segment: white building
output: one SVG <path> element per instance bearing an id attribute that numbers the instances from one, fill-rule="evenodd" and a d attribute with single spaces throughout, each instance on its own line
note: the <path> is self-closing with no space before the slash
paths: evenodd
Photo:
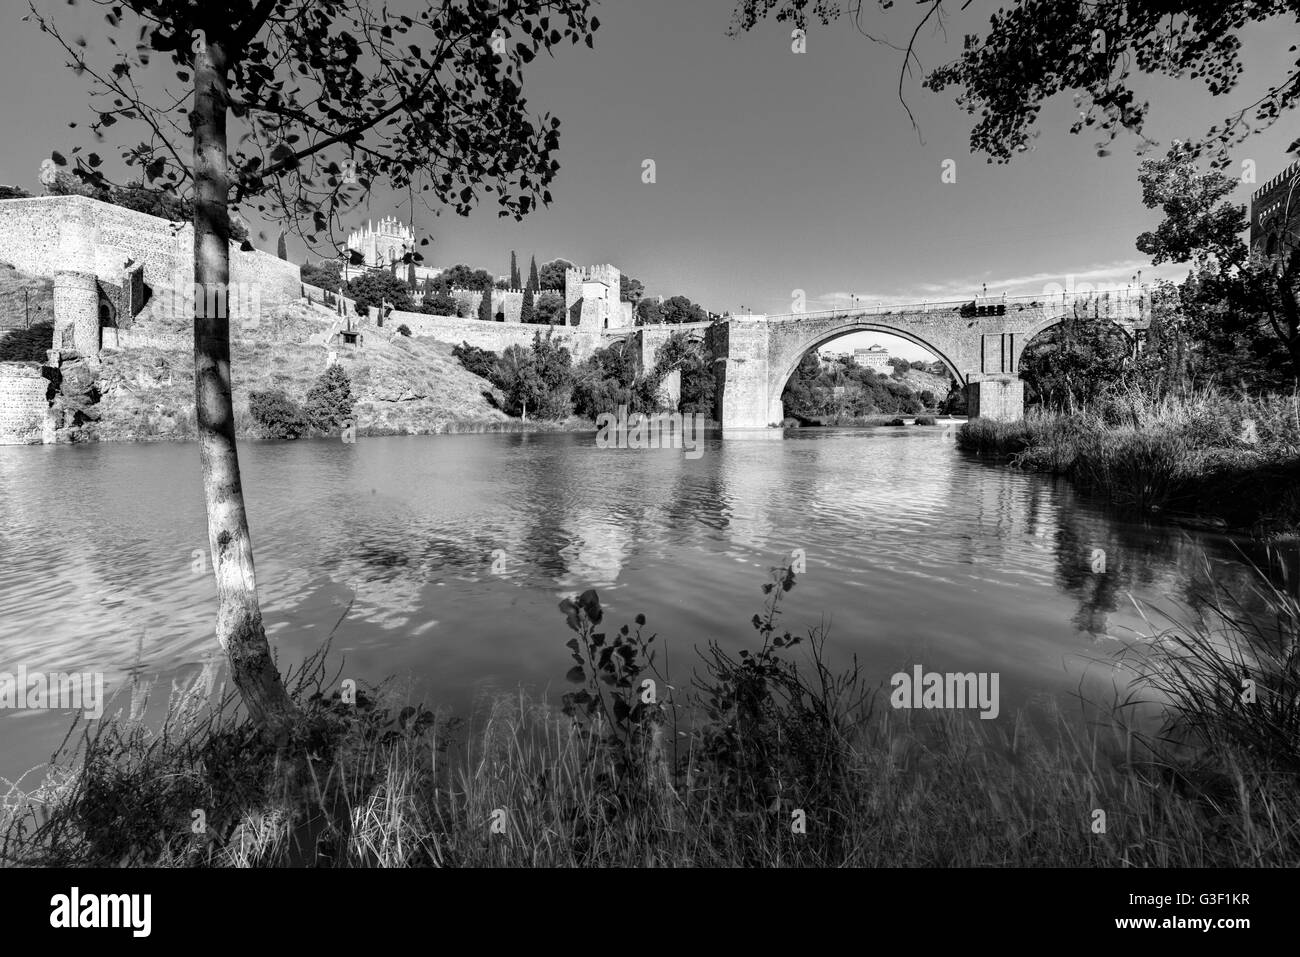
<path id="1" fill-rule="evenodd" d="M 885 348 L 876 343 L 867 348 L 858 348 L 854 350 L 853 357 L 856 363 L 860 366 L 878 371 L 890 370 L 890 355 Z"/>
<path id="2" fill-rule="evenodd" d="M 342 273 L 344 281 L 375 268 L 390 268 L 396 263 L 397 274 L 404 279 L 408 276 L 408 266 L 400 261 L 406 254 L 416 252 L 416 243 L 413 229 L 392 216 L 379 220 L 377 229 L 373 221 L 369 222 L 365 228 L 354 230 L 347 239 L 346 247 L 350 251 L 360 253 L 365 265 L 355 266 L 344 262 Z M 436 278 L 442 269 L 415 264 L 415 270 L 417 281 Z"/>

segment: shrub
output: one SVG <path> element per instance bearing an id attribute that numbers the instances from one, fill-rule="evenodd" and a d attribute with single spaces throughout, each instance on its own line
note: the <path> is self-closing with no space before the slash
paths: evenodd
<path id="1" fill-rule="evenodd" d="M 444 292 L 440 292 L 422 299 L 420 311 L 426 314 L 445 316 L 457 316 L 458 301 L 450 295 Z"/>
<path id="2" fill-rule="evenodd" d="M 405 324 L 400 324 L 397 329 L 398 334 L 409 338 L 412 334 L 410 328 Z"/>
<path id="3" fill-rule="evenodd" d="M 461 344 L 453 347 L 452 354 L 470 372 L 495 383 L 496 379 L 497 356 L 494 352 L 470 345 L 466 340 Z"/>
<path id="4" fill-rule="evenodd" d="M 249 395 L 249 412 L 268 437 L 284 439 L 298 439 L 308 430 L 308 423 L 301 408 L 280 389 L 272 390 L 252 390 Z"/>
<path id="5" fill-rule="evenodd" d="M 313 429 L 328 434 L 340 431 L 352 418 L 354 400 L 350 388 L 349 376 L 339 364 L 333 364 L 326 369 L 307 392 L 305 410 L 307 421 Z"/>
<path id="6" fill-rule="evenodd" d="M 916 418 L 914 424 L 920 426 L 935 426 L 937 421 L 935 417 L 928 415 L 921 415 Z"/>
<path id="7" fill-rule="evenodd" d="M 541 292 L 537 295 L 534 306 L 534 316 L 537 323 L 556 325 L 563 324 L 565 305 L 564 299 L 556 292 L 549 290 Z"/>
<path id="8" fill-rule="evenodd" d="M 381 270 L 372 270 L 349 280 L 345 289 L 346 295 L 354 300 L 359 313 L 364 314 L 369 307 L 380 307 L 384 301 L 394 309 L 400 311 L 409 311 L 411 307 L 410 292 L 405 280 Z"/>

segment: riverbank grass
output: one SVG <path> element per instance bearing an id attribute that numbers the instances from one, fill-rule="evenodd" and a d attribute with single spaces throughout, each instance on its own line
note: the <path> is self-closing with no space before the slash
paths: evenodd
<path id="1" fill-rule="evenodd" d="M 958 447 L 1022 468 L 1067 476 L 1085 490 L 1102 495 L 1116 505 L 1146 512 L 1167 512 L 1209 516 L 1265 535 L 1300 531 L 1300 395 L 1232 399 L 1207 390 L 1180 397 L 1155 397 L 1135 389 L 1112 395 L 1094 408 L 1060 413 L 1032 409 L 1021 421 L 1003 422 L 980 418 L 969 421 L 958 430 Z"/>

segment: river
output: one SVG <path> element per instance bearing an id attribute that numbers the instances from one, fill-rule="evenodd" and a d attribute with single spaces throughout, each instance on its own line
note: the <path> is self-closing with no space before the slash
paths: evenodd
<path id="1" fill-rule="evenodd" d="M 753 646 L 767 570 L 802 548 L 806 569 L 784 603 L 782 625 L 794 632 L 825 624 L 835 664 L 857 656 L 871 685 L 912 669 L 999 673 L 1002 720 L 1037 695 L 1073 696 L 1114 677 L 1094 660 L 1109 657 L 1146 626 L 1133 601 L 1172 609 L 1204 587 L 1206 555 L 1221 583 L 1244 575 L 1227 537 L 1123 520 L 1078 496 L 1066 482 L 980 464 L 955 449 L 952 428 L 936 427 L 792 430 L 767 442 L 709 438 L 697 458 L 676 450 L 600 449 L 590 434 L 566 433 L 372 438 L 241 444 L 240 452 L 265 621 L 282 666 L 303 660 L 335 627 L 332 662 L 359 681 L 401 675 L 428 701 L 464 712 L 482 691 L 526 685 L 559 699 L 569 662 L 561 597 L 596 587 L 614 628 L 643 612 L 668 650 L 674 684 L 685 685 L 698 648 L 714 637 L 730 648 Z M 0 447 L 0 670 L 103 672 L 116 709 L 149 679 L 163 700 L 172 677 L 195 673 L 214 651 L 215 590 L 209 567 L 197 448 L 194 444 L 98 444 L 81 446 Z M 12 777 L 46 760 L 68 726 L 67 712 L 0 710 L 0 775 Z"/>

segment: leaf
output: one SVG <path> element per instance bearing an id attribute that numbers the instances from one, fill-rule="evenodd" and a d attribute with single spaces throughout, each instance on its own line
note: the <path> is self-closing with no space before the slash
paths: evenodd
<path id="1" fill-rule="evenodd" d="M 67 160 L 62 154 L 57 151 L 52 151 L 51 158 L 56 165 L 63 166 L 67 165 Z"/>
<path id="2" fill-rule="evenodd" d="M 584 669 L 580 666 L 575 666 L 566 673 L 566 679 L 571 682 L 577 684 L 583 684 L 586 680 L 586 674 Z"/>

